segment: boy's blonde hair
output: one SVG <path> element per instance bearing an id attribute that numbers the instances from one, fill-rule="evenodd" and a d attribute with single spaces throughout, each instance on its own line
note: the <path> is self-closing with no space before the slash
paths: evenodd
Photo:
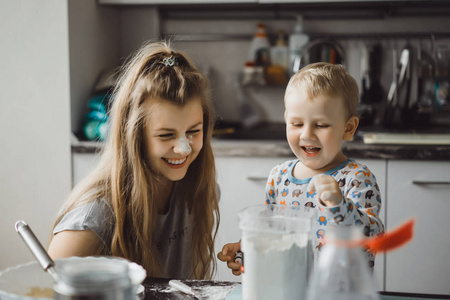
<path id="1" fill-rule="evenodd" d="M 357 116 L 357 108 L 359 100 L 359 92 L 357 82 L 347 71 L 342 65 L 336 65 L 320 62 L 316 63 L 310 64 L 299 70 L 296 74 L 292 76 L 287 86 L 285 97 L 290 93 L 299 91 L 306 92 L 309 99 L 312 99 L 320 95 L 325 95 L 342 98 L 345 106 L 347 119 L 353 116 Z"/>

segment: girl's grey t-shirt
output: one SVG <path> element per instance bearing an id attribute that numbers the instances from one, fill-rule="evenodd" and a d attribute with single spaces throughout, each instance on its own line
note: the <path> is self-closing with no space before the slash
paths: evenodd
<path id="1" fill-rule="evenodd" d="M 165 265 L 167 277 L 171 278 L 188 279 L 192 277 L 192 273 L 190 267 L 190 255 L 193 220 L 186 207 L 186 200 L 181 197 L 176 191 L 176 183 L 169 202 L 169 211 L 165 214 L 159 214 L 154 234 L 155 236 L 156 246 L 164 267 Z M 54 229 L 53 235 L 65 230 L 91 230 L 103 241 L 108 256 L 112 254 L 110 248 L 115 221 L 113 210 L 103 198 L 83 205 L 72 210 L 64 216 Z"/>

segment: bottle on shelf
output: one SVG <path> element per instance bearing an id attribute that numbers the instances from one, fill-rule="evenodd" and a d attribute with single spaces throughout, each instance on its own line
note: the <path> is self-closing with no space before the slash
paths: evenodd
<path id="1" fill-rule="evenodd" d="M 252 61 L 247 61 L 244 66 L 241 82 L 242 86 L 255 85 L 265 85 L 266 81 L 264 77 L 264 70 L 262 66 L 256 66 L 254 62 Z"/>
<path id="2" fill-rule="evenodd" d="M 267 82 L 268 84 L 277 85 L 283 86 L 287 84 L 288 80 L 287 72 L 289 57 L 289 53 L 285 38 L 285 34 L 281 29 L 278 33 L 278 37 L 275 46 L 271 47 L 270 57 L 271 59 L 271 65 L 267 67 L 266 74 Z"/>
<path id="3" fill-rule="evenodd" d="M 261 23 L 257 23 L 257 29 L 254 36 L 249 49 L 248 61 L 253 61 L 257 65 L 261 65 L 265 66 L 270 64 L 270 43 L 267 34 L 265 24 Z"/>
<path id="4" fill-rule="evenodd" d="M 298 15 L 296 24 L 293 32 L 289 37 L 289 74 L 292 75 L 296 73 L 301 67 L 302 61 L 304 61 L 306 57 L 302 57 L 302 51 L 304 47 L 308 44 L 309 40 L 309 36 L 304 32 L 303 23 L 303 17 L 300 15 Z"/>
<path id="5" fill-rule="evenodd" d="M 285 32 L 281 30 L 278 33 L 277 38 L 276 45 L 271 48 L 271 52 L 270 54 L 271 60 L 271 64 L 277 66 L 279 66 L 286 70 L 287 70 L 289 58 L 289 53 L 287 45 L 285 38 Z"/>
<path id="6" fill-rule="evenodd" d="M 265 24 L 261 23 L 258 23 L 256 32 L 251 42 L 247 60 L 244 65 L 241 84 L 245 86 L 254 84 L 261 85 L 265 85 L 266 83 L 265 73 L 267 68 L 270 64 L 270 43 L 267 34 Z"/>

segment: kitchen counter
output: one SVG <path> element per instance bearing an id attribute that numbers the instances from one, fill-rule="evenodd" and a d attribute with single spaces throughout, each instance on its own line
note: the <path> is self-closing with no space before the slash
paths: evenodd
<path id="1" fill-rule="evenodd" d="M 354 141 L 350 142 L 344 142 L 343 147 L 344 153 L 349 157 L 357 159 L 384 159 L 407 160 L 450 160 L 450 145 L 416 145 L 400 144 L 396 145 L 390 144 L 365 144 L 361 137 L 356 137 Z M 214 152 L 217 157 L 283 157 L 292 158 L 294 157 L 286 140 L 242 140 L 214 139 L 212 144 Z M 101 148 L 101 143 L 95 142 L 74 142 L 72 145 L 72 151 L 78 153 L 97 153 Z"/>
<path id="2" fill-rule="evenodd" d="M 350 142 L 343 143 L 343 151 L 349 157 L 357 159 L 385 159 L 408 160 L 450 160 L 450 145 L 410 145 L 404 144 L 400 145 L 382 144 L 366 144 L 361 140 L 357 140 Z M 250 141 L 218 140 L 213 143 L 213 148 L 216 156 L 267 157 L 279 156 L 280 157 L 294 157 L 287 142 L 278 140 Z"/>
<path id="3" fill-rule="evenodd" d="M 183 282 L 192 287 L 194 291 L 200 295 L 201 299 L 218 300 L 242 300 L 242 287 L 240 283 L 232 282 L 216 281 L 194 280 L 182 280 Z M 186 300 L 195 298 L 177 291 L 172 288 L 168 285 L 169 279 L 148 277 L 143 284 L 145 288 L 145 299 L 161 300 L 178 299 L 182 299 Z M 415 294 L 380 292 L 380 300 L 420 300 L 443 299 L 450 299 L 450 295 L 433 295 Z"/>

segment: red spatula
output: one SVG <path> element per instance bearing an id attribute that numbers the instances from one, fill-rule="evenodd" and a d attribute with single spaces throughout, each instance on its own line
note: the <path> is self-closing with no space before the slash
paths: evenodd
<path id="1" fill-rule="evenodd" d="M 413 218 L 398 227 L 392 231 L 383 233 L 385 234 L 374 237 L 357 240 L 347 241 L 349 240 L 340 240 L 334 241 L 335 244 L 344 247 L 352 248 L 359 247 L 364 247 L 368 248 L 372 252 L 387 252 L 395 249 L 402 246 L 408 242 L 413 238 L 413 229 L 415 221 Z"/>
<path id="2" fill-rule="evenodd" d="M 393 250 L 402 246 L 408 242 L 413 239 L 413 229 L 415 221 L 413 218 L 398 227 L 392 231 L 379 236 L 361 241 L 363 245 L 369 248 L 373 252 L 385 252 Z"/>

